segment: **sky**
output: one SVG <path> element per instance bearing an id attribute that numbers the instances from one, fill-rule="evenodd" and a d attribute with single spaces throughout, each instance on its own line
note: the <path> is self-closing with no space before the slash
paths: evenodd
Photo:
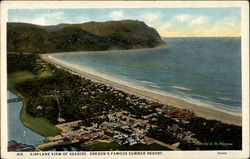
<path id="1" fill-rule="evenodd" d="M 233 8 L 105 8 L 66 9 L 12 9 L 8 10 L 8 22 L 23 22 L 41 25 L 55 25 L 61 23 L 80 23 L 92 21 L 102 22 L 112 20 L 122 20 L 129 19 L 142 21 L 146 23 L 147 25 L 156 29 L 162 37 L 237 37 L 241 36 L 241 8 Z"/>

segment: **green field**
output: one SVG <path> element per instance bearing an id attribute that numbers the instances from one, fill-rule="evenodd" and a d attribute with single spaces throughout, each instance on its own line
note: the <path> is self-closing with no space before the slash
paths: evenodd
<path id="1" fill-rule="evenodd" d="M 34 74 L 28 71 L 15 71 L 17 72 L 9 73 L 8 74 L 8 78 L 7 76 L 8 84 L 8 89 L 16 93 L 17 93 L 14 86 L 15 86 L 15 84 L 21 81 L 25 81 L 23 80 L 34 78 L 35 76 Z"/>
<path id="2" fill-rule="evenodd" d="M 9 90 L 16 94 L 23 99 L 24 105 L 23 109 L 22 110 L 21 119 L 24 125 L 31 129 L 37 133 L 41 135 L 46 137 L 49 136 L 54 136 L 60 133 L 60 130 L 58 129 L 46 119 L 44 118 L 35 118 L 28 114 L 26 110 L 25 103 L 26 105 L 25 99 L 21 94 L 17 92 L 14 86 L 15 86 L 15 84 L 21 81 L 22 81 L 36 77 L 40 77 L 40 78 L 49 76 L 52 74 L 49 72 L 43 72 L 36 75 L 28 71 L 15 71 L 17 72 L 9 73 L 8 76 L 8 90 Z"/>
<path id="3" fill-rule="evenodd" d="M 128 150 L 132 151 L 139 150 L 169 150 L 169 149 L 160 145 L 156 144 L 155 143 L 150 145 L 138 144 L 132 146 L 126 145 L 121 145 L 116 142 L 113 142 L 109 143 L 96 143 L 91 145 L 87 145 L 80 148 L 81 150 L 86 151 L 109 151 Z"/>

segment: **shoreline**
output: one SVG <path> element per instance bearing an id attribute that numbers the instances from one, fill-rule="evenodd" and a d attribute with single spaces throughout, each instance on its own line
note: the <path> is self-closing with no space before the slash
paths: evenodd
<path id="1" fill-rule="evenodd" d="M 240 116 L 235 116 L 231 114 L 210 108 L 200 106 L 186 101 L 186 100 L 176 97 L 174 97 L 157 93 L 145 90 L 143 90 L 122 84 L 119 83 L 111 80 L 106 79 L 97 75 L 96 75 L 89 73 L 83 71 L 72 67 L 62 62 L 53 59 L 48 57 L 50 55 L 57 54 L 78 53 L 87 53 L 91 52 L 95 53 L 100 52 L 111 52 L 107 50 L 108 51 L 90 51 L 72 52 L 50 53 L 44 54 L 40 54 L 40 57 L 45 61 L 61 68 L 71 73 L 77 74 L 77 75 L 85 77 L 90 80 L 99 82 L 104 84 L 109 85 L 115 88 L 123 91 L 127 93 L 137 95 L 144 98 L 161 103 L 174 106 L 175 107 L 183 109 L 188 109 L 192 111 L 198 116 L 208 119 L 213 119 L 221 121 L 225 123 L 237 125 L 241 126 L 242 125 L 242 121 Z M 130 50 L 120 50 L 122 51 L 116 50 L 112 51 L 127 52 L 132 51 Z M 146 48 L 148 49 L 133 49 L 133 51 L 136 50 L 147 50 L 151 48 Z M 154 48 L 152 49 L 156 49 L 158 48 Z"/>

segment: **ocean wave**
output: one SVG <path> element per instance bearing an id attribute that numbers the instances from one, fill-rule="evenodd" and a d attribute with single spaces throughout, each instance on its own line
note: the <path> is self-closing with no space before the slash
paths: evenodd
<path id="1" fill-rule="evenodd" d="M 231 101 L 231 99 L 226 97 L 217 97 L 217 99 L 224 100 Z"/>
<path id="2" fill-rule="evenodd" d="M 195 104 L 202 107 L 206 107 L 219 111 L 229 114 L 236 116 L 242 116 L 242 112 L 240 108 L 239 107 L 235 107 L 228 105 L 223 104 L 209 101 L 202 100 L 198 100 L 193 98 L 181 98 L 188 102 Z"/>
<path id="3" fill-rule="evenodd" d="M 149 81 L 140 81 L 140 83 L 144 84 L 142 85 L 146 85 L 156 88 L 161 88 L 154 83 Z"/>
<path id="4" fill-rule="evenodd" d="M 173 88 L 179 89 L 180 90 L 191 91 L 191 89 L 179 86 L 170 86 Z"/>
<path id="5" fill-rule="evenodd" d="M 208 108 L 218 111 L 222 112 L 236 116 L 242 116 L 242 113 L 241 108 L 223 104 L 210 101 L 209 102 L 209 98 L 203 100 L 201 99 L 195 99 L 191 97 L 185 96 L 187 95 L 182 95 L 169 92 L 156 89 L 150 89 L 143 87 L 134 86 L 135 88 L 148 91 L 154 93 L 162 95 L 164 95 L 179 99 L 181 99 L 189 103 L 194 104 L 201 107 Z"/>

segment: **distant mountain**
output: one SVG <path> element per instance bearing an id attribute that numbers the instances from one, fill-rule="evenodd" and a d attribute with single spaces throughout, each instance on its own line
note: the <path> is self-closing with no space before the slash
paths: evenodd
<path id="1" fill-rule="evenodd" d="M 7 50 L 10 52 L 26 52 L 41 53 L 50 52 L 73 51 L 96 50 L 130 49 L 141 48 L 150 48 L 158 46 L 164 43 L 156 30 L 148 26 L 143 22 L 131 20 L 125 20 L 121 21 L 95 22 L 90 22 L 79 24 L 62 24 L 51 26 L 43 26 L 31 24 L 23 23 L 7 23 Z"/>

